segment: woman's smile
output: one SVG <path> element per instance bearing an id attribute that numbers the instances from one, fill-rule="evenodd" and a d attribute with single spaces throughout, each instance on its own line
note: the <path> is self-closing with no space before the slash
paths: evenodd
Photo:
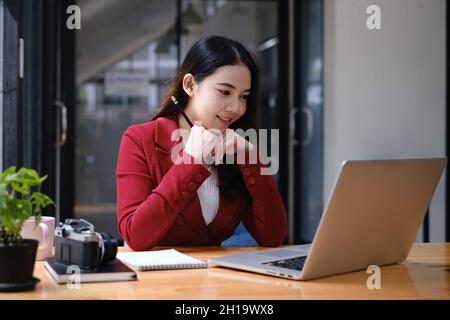
<path id="1" fill-rule="evenodd" d="M 216 117 L 221 126 L 227 127 L 231 124 L 232 120 L 232 118 L 219 115 L 216 115 Z"/>

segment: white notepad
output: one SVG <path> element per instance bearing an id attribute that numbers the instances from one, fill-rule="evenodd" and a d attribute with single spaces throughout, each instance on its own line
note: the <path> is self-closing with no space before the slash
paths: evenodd
<path id="1" fill-rule="evenodd" d="M 149 251 L 117 253 L 117 258 L 126 264 L 140 271 L 147 270 L 157 270 L 180 269 L 207 268 L 208 264 L 207 263 L 191 257 L 172 249 L 167 250 Z"/>

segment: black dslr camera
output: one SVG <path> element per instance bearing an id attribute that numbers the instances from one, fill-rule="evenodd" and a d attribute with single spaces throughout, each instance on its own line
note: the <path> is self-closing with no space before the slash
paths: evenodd
<path id="1" fill-rule="evenodd" d="M 66 266 L 71 265 L 78 265 L 81 269 L 92 270 L 96 270 L 98 266 L 114 260 L 117 252 L 118 241 L 112 236 L 106 233 L 99 233 L 94 231 L 94 226 L 90 223 L 83 219 L 66 219 L 65 223 L 60 223 L 55 230 L 55 263 Z"/>

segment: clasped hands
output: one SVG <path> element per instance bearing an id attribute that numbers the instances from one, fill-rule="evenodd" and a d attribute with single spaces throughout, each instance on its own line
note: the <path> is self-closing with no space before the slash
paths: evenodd
<path id="1" fill-rule="evenodd" d="M 234 130 L 227 128 L 224 132 L 214 129 L 209 130 L 202 126 L 198 125 L 194 125 L 191 129 L 188 139 L 185 146 L 184 151 L 191 155 L 197 162 L 209 165 L 214 163 L 216 165 L 223 163 L 223 158 L 226 154 L 234 157 L 240 153 L 253 150 L 254 145 L 235 132 Z"/>

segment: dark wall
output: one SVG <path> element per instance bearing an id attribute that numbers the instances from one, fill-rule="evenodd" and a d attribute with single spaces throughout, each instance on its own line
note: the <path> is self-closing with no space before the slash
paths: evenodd
<path id="1" fill-rule="evenodd" d="M 19 79 L 19 37 L 20 1 L 12 0 L 4 0 L 4 17 L 2 29 L 3 53 L 3 64 L 0 68 L 3 74 L 2 91 L 0 95 L 0 99 L 2 99 L 3 111 L 3 121 L 2 125 L 3 135 L 3 148 L 2 152 L 3 158 L 3 169 L 13 165 L 21 165 L 21 152 L 20 148 L 21 142 L 21 126 L 18 125 L 22 113 L 20 100 L 21 82 Z"/>

